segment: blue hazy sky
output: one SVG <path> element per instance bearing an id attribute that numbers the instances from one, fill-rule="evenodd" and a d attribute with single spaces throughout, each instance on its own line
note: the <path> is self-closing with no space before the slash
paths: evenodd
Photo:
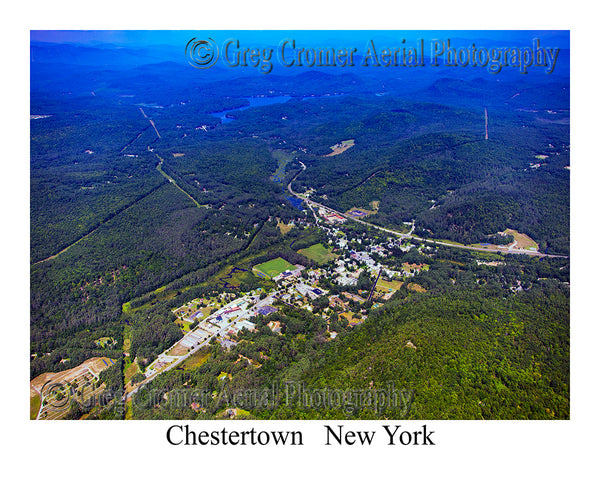
<path id="1" fill-rule="evenodd" d="M 255 43 L 260 46 L 277 44 L 283 39 L 292 38 L 311 46 L 361 45 L 369 40 L 389 41 L 395 44 L 403 38 L 408 42 L 423 38 L 427 40 L 451 38 L 458 39 L 486 40 L 499 45 L 507 43 L 529 45 L 534 38 L 539 38 L 547 45 L 564 49 L 569 48 L 570 40 L 569 31 L 555 31 L 515 30 L 511 31 L 491 30 L 429 30 L 421 31 L 407 30 L 391 31 L 387 30 L 353 31 L 327 30 L 244 30 L 240 31 L 212 30 L 191 31 L 179 30 L 124 30 L 110 31 L 98 30 L 94 31 L 74 30 L 68 31 L 39 30 L 30 32 L 31 41 L 62 43 L 80 43 L 90 45 L 105 43 L 125 46 L 138 47 L 153 45 L 168 45 L 179 46 L 184 45 L 193 37 L 201 38 L 211 36 L 218 42 L 228 38 L 235 38 Z"/>

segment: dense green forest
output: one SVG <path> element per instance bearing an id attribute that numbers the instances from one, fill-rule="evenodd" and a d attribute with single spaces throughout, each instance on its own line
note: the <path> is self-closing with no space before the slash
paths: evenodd
<path id="1" fill-rule="evenodd" d="M 379 201 L 379 212 L 369 220 L 380 225 L 402 226 L 402 222 L 417 220 L 420 236 L 446 239 L 467 243 L 477 243 L 506 228 L 513 228 L 536 238 L 543 251 L 554 253 L 569 253 L 569 171 L 565 168 L 570 162 L 566 135 L 560 144 L 549 147 L 546 139 L 531 137 L 539 145 L 537 149 L 531 145 L 525 147 L 507 139 L 484 140 L 480 135 L 460 133 L 437 133 L 422 135 L 387 146 L 382 145 L 375 149 L 357 142 L 356 146 L 338 156 L 314 158 L 309 168 L 298 177 L 299 189 L 313 187 L 320 201 L 342 211 L 355 207 L 369 208 L 370 202 Z M 541 161 L 535 157 L 544 157 L 542 166 L 530 168 Z"/>
<path id="2" fill-rule="evenodd" d="M 407 418 L 489 419 L 510 418 L 569 418 L 569 291 L 562 281 L 569 276 L 560 260 L 512 259 L 499 268 L 476 263 L 479 256 L 441 248 L 434 258 L 428 257 L 431 268 L 413 280 L 427 287 L 427 293 L 413 293 L 404 287 L 383 307 L 371 308 L 368 321 L 354 329 L 336 318 L 330 319 L 331 327 L 341 333 L 335 341 L 330 341 L 325 319 L 304 310 L 281 305 L 279 312 L 259 320 L 257 331 L 240 334 L 240 343 L 229 352 L 218 346 L 206 347 L 207 362 L 191 370 L 182 368 L 163 374 L 148 385 L 133 402 L 133 418 L 213 418 L 228 408 L 241 408 L 254 418 L 398 418 L 404 415 L 399 405 L 376 409 L 370 404 L 351 403 L 316 408 L 291 395 L 289 385 L 301 386 L 308 392 L 386 390 L 391 382 L 396 389 L 410 391 L 414 396 Z M 281 335 L 272 332 L 265 324 L 278 320 L 283 326 Z M 509 286 L 518 280 L 527 282 L 525 291 L 512 292 Z M 399 261 L 417 261 L 413 252 L 397 255 Z M 264 403 L 257 402 L 256 397 L 244 397 L 249 391 L 262 395 Z M 148 408 L 149 398 L 160 399 L 159 406 Z M 204 411 L 196 412 L 189 407 L 195 402 L 203 406 Z M 223 372 L 231 375 L 231 379 L 219 379 Z M 240 355 L 254 363 L 241 362 Z"/>

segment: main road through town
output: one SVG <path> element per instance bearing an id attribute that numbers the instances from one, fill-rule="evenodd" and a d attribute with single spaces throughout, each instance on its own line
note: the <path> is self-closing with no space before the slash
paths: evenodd
<path id="1" fill-rule="evenodd" d="M 488 248 L 464 245 L 445 241 L 426 239 L 412 234 L 413 227 L 409 233 L 401 233 L 391 229 L 372 224 L 338 211 L 307 198 L 293 191 L 292 184 L 301 173 L 307 169 L 303 162 L 299 162 L 303 168 L 289 182 L 287 188 L 290 194 L 306 203 L 314 213 L 313 206 L 322 209 L 329 213 L 338 215 L 342 217 L 396 236 L 408 239 L 414 239 L 423 242 L 468 250 L 495 253 L 501 253 L 522 254 L 539 257 L 562 258 L 569 258 L 567 256 L 547 254 L 535 251 L 505 247 L 492 247 Z"/>
<path id="2" fill-rule="evenodd" d="M 251 312 L 256 312 L 261 307 L 272 303 L 272 298 L 276 294 L 271 294 L 258 302 L 250 308 L 242 312 L 242 315 L 238 317 L 234 320 L 225 324 L 219 331 L 210 335 L 205 341 L 190 348 L 190 351 L 181 356 L 172 356 L 176 359 L 164 368 L 155 372 L 147 377 L 128 393 L 123 395 L 123 401 L 126 401 L 130 399 L 137 393 L 140 388 L 148 383 L 157 376 L 176 367 L 186 360 L 192 355 L 198 352 L 203 347 L 209 345 L 211 340 L 217 337 L 223 332 L 232 327 L 232 325 L 242 320 L 251 318 Z M 174 346 L 171 346 L 158 357 L 164 356 L 166 352 Z M 214 317 L 211 314 L 207 319 Z M 179 343 L 181 339 L 176 342 Z"/>

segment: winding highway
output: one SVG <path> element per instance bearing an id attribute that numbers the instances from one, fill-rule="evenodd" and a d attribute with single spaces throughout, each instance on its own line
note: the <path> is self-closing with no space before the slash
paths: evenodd
<path id="1" fill-rule="evenodd" d="M 569 258 L 566 256 L 546 254 L 534 251 L 517 249 L 506 247 L 485 248 L 465 245 L 442 241 L 427 239 L 413 235 L 414 223 L 409 233 L 403 233 L 387 228 L 372 224 L 338 211 L 302 196 L 293 190 L 292 184 L 301 173 L 306 170 L 306 166 L 303 162 L 299 162 L 302 168 L 290 181 L 287 186 L 287 189 L 290 194 L 306 203 L 309 208 L 313 213 L 318 224 L 319 218 L 314 208 L 322 209 L 329 213 L 338 215 L 344 218 L 379 230 L 402 238 L 413 239 L 423 242 L 438 245 L 442 245 L 454 248 L 483 252 L 521 254 L 540 257 Z M 255 311 L 261 306 L 269 303 L 270 298 L 269 297 L 258 302 L 251 308 L 243 312 L 242 316 L 237 318 L 233 321 L 226 324 L 216 333 L 207 338 L 201 343 L 191 348 L 189 352 L 181 356 L 173 357 L 168 357 L 168 360 L 175 358 L 175 360 L 164 368 L 148 376 L 129 392 L 123 395 L 122 401 L 126 401 L 130 399 L 144 386 L 157 376 L 179 365 L 202 348 L 210 343 L 213 338 L 217 338 L 220 334 L 230 328 L 232 324 L 245 318 L 249 318 L 250 312 Z M 164 356 L 171 347 L 170 347 L 158 357 Z"/>
<path id="2" fill-rule="evenodd" d="M 406 234 L 387 228 L 372 224 L 338 211 L 307 198 L 293 191 L 292 184 L 300 174 L 306 170 L 306 166 L 303 162 L 299 162 L 303 168 L 289 182 L 287 188 L 290 194 L 306 203 L 316 217 L 313 207 L 322 209 L 329 213 L 338 215 L 346 219 L 351 220 L 356 222 L 402 238 L 413 239 L 427 243 L 474 251 L 493 253 L 516 254 L 522 254 L 539 257 L 558 258 L 569 258 L 568 256 L 547 254 L 531 250 L 517 249 L 506 247 L 495 247 L 488 248 L 471 246 L 445 241 L 435 240 L 423 238 L 412 234 L 414 227 L 414 223 L 410 232 Z"/>

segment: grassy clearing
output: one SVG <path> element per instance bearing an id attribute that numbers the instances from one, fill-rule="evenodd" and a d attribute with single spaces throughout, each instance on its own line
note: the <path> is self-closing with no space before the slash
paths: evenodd
<path id="1" fill-rule="evenodd" d="M 277 258 L 269 261 L 255 266 L 253 269 L 263 274 L 268 278 L 272 278 L 287 270 L 292 270 L 296 268 L 284 259 L 280 257 Z"/>
<path id="2" fill-rule="evenodd" d="M 286 224 L 282 222 L 278 219 L 277 227 L 278 227 L 282 235 L 286 235 L 293 227 L 293 223 L 287 224 Z"/>
<path id="3" fill-rule="evenodd" d="M 298 250 L 298 254 L 299 253 L 309 259 L 314 261 L 320 265 L 336 259 L 340 256 L 331 252 L 332 251 L 320 243 L 319 243 L 305 249 Z"/>
<path id="4" fill-rule="evenodd" d="M 130 349 L 131 341 L 130 337 L 131 331 L 131 326 L 127 324 L 124 328 L 123 335 L 123 352 L 125 353 L 129 353 Z"/>
<path id="5" fill-rule="evenodd" d="M 488 253 L 486 252 L 480 252 L 476 251 L 478 252 L 473 252 L 472 255 L 476 258 L 481 260 L 492 261 L 500 261 L 504 260 L 504 259 L 503 255 L 493 252 Z M 461 263 L 460 265 L 465 265 Z M 459 262 L 455 262 L 453 263 L 457 263 Z"/>
<path id="6" fill-rule="evenodd" d="M 378 210 L 370 210 L 363 208 L 358 207 L 354 207 L 345 212 L 345 214 L 355 218 L 364 218 L 370 215 L 376 214 Z"/>
<path id="7" fill-rule="evenodd" d="M 344 312 L 339 314 L 340 317 L 346 319 L 350 325 L 357 325 L 362 323 L 365 321 L 361 318 L 355 318 L 353 313 L 348 311 L 349 312 Z"/>
<path id="8" fill-rule="evenodd" d="M 528 236 L 517 231 L 512 229 L 507 229 L 503 232 L 508 234 L 513 235 L 514 239 L 517 243 L 516 247 L 518 248 L 538 251 L 539 245 L 532 239 Z"/>
<path id="9" fill-rule="evenodd" d="M 182 345 L 178 343 L 165 353 L 167 354 L 165 355 L 174 356 L 182 356 L 189 352 L 189 348 Z"/>
<path id="10" fill-rule="evenodd" d="M 233 286 L 238 287 L 243 283 L 251 283 L 254 279 L 255 281 L 254 276 L 252 272 L 251 271 L 248 271 L 244 272 L 236 272 L 233 276 L 233 277 L 229 282 L 230 285 L 235 285 Z"/>
<path id="11" fill-rule="evenodd" d="M 345 140 L 335 145 L 330 147 L 333 150 L 331 154 L 325 155 L 326 157 L 338 155 L 342 153 L 352 147 L 355 143 L 354 139 L 348 139 L 350 140 Z"/>
<path id="12" fill-rule="evenodd" d="M 218 273 L 207 282 L 205 283 L 206 285 L 221 284 L 225 284 L 233 288 L 237 288 L 246 281 L 250 280 L 251 276 L 253 275 L 252 272 L 246 271 L 246 272 L 238 270 L 234 271 L 236 267 L 232 266 L 228 266 L 227 268 Z"/>
<path id="13" fill-rule="evenodd" d="M 234 265 L 228 265 L 223 268 L 213 276 L 200 285 L 207 286 L 222 284 L 225 282 L 232 287 L 238 287 L 245 280 L 255 282 L 256 279 L 253 274 L 251 264 L 252 260 L 266 252 L 262 251 L 243 258 Z M 246 272 L 241 270 L 249 270 Z M 234 271 L 237 267 L 239 269 Z"/>
<path id="14" fill-rule="evenodd" d="M 131 420 L 133 419 L 133 415 L 132 402 L 130 399 L 129 401 L 127 401 L 125 405 L 126 409 L 125 414 L 125 420 Z"/>
<path id="15" fill-rule="evenodd" d="M 433 239 L 429 240 L 425 243 L 431 245 L 432 242 L 442 242 L 448 244 L 460 246 L 466 246 L 465 244 L 454 241 L 443 239 Z"/>
<path id="16" fill-rule="evenodd" d="M 206 353 L 208 352 L 201 350 L 191 355 L 179 366 L 185 370 L 191 370 L 201 365 L 207 361 L 210 357 L 210 353 Z"/>
<path id="17" fill-rule="evenodd" d="M 403 280 L 397 280 L 387 281 L 380 278 L 377 283 L 376 288 L 378 290 L 388 292 L 392 290 L 399 290 L 403 284 Z"/>
<path id="18" fill-rule="evenodd" d="M 127 384 L 133 376 L 134 375 L 140 371 L 139 367 L 137 363 L 137 360 L 133 361 L 133 362 L 128 364 L 124 370 L 124 383 Z"/>
<path id="19" fill-rule="evenodd" d="M 145 303 L 136 308 L 131 307 L 130 302 L 123 305 L 123 313 L 133 313 L 142 310 L 146 310 L 151 307 L 160 302 L 165 302 L 171 299 L 178 295 L 178 290 L 166 290 L 167 286 L 163 286 L 155 290 L 152 294 L 153 296 Z M 180 290 L 183 291 L 189 289 L 189 286 Z"/>
<path id="20" fill-rule="evenodd" d="M 426 292 L 426 289 L 420 285 L 415 283 L 409 283 L 407 286 L 408 289 L 419 293 Z"/>
<path id="21" fill-rule="evenodd" d="M 177 325 L 184 334 L 189 332 L 190 330 L 190 323 L 184 321 L 179 319 L 178 319 L 173 322 Z"/>

